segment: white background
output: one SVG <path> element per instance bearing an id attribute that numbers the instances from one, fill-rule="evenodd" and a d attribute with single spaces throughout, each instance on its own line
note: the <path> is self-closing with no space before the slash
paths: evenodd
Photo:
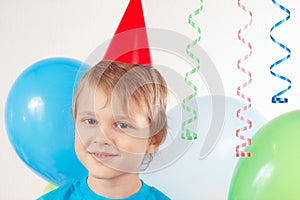
<path id="1" fill-rule="evenodd" d="M 7 95 L 13 83 L 21 72 L 37 61 L 49 57 L 64 56 L 84 61 L 95 48 L 108 39 L 112 37 L 129 1 L 125 0 L 89 0 L 85 1 L 77 0 L 29 0 L 25 1 L 9 0 L 0 0 L 0 53 L 1 63 L 0 84 L 1 88 L 0 101 L 0 198 L 12 200 L 23 199 L 34 199 L 40 195 L 48 183 L 36 175 L 20 160 L 10 144 L 5 130 L 4 119 L 4 108 Z M 291 11 L 291 19 L 282 25 L 273 32 L 274 37 L 291 49 L 292 53 L 291 58 L 280 65 L 275 71 L 289 78 L 292 82 L 292 89 L 283 95 L 289 99 L 289 104 L 271 104 L 271 97 L 288 86 L 287 83 L 271 76 L 269 66 L 273 63 L 288 54 L 272 42 L 270 38 L 270 28 L 277 22 L 286 17 L 286 13 L 282 11 L 269 0 L 254 0 L 244 2 L 253 13 L 253 24 L 244 34 L 247 40 L 251 42 L 253 49 L 253 54 L 244 65 L 248 70 L 252 72 L 253 82 L 244 92 L 251 97 L 254 107 L 262 113 L 268 121 L 287 111 L 298 109 L 298 103 L 300 96 L 300 63 L 299 59 L 300 49 L 298 37 L 300 33 L 300 13 L 300 2 L 291 0 L 285 1 L 283 5 Z M 225 95 L 236 97 L 236 87 L 246 81 L 247 77 L 237 70 L 237 60 L 248 52 L 248 48 L 238 40 L 237 33 L 251 18 L 239 8 L 236 1 L 204 0 L 204 9 L 194 20 L 202 30 L 202 38 L 199 44 L 208 54 L 215 64 L 222 79 L 225 90 Z M 194 0 L 144 0 L 143 3 L 146 22 L 148 28 L 156 28 L 169 29 L 192 39 L 197 38 L 197 32 L 187 23 L 188 15 L 200 6 L 200 1 Z M 163 64 L 174 67 L 182 74 L 187 72 L 187 68 L 174 60 L 172 56 L 164 55 L 158 52 L 153 52 L 152 57 L 154 63 Z M 204 95 L 210 92 L 199 83 L 199 95 Z"/>

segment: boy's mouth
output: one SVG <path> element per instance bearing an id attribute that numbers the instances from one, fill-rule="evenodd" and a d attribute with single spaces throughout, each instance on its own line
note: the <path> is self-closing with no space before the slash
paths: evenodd
<path id="1" fill-rule="evenodd" d="M 94 153 L 90 153 L 92 157 L 96 160 L 100 162 L 106 162 L 115 158 L 119 155 L 117 154 L 110 153 L 104 152 L 92 152 Z"/>

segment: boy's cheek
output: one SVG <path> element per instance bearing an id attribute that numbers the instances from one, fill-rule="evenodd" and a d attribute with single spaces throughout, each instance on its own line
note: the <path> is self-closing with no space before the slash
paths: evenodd
<path id="1" fill-rule="evenodd" d="M 84 147 L 87 147 L 93 140 L 94 134 L 90 132 L 88 132 L 83 129 L 76 129 L 75 142 L 76 144 L 77 142 L 79 146 L 80 145 Z"/>
<path id="2" fill-rule="evenodd" d="M 83 134 L 78 134 L 80 133 L 76 131 L 75 140 L 75 151 L 86 149 L 86 147 L 89 143 L 89 142 L 88 138 L 83 138 Z"/>
<path id="3" fill-rule="evenodd" d="M 79 136 L 76 132 L 75 138 L 75 142 L 74 140 L 75 144 L 74 147 L 75 145 L 75 150 L 80 149 L 78 148 L 82 147 L 81 141 Z"/>

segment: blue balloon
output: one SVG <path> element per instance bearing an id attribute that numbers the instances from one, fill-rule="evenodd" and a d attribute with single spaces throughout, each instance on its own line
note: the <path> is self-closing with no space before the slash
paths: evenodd
<path id="1" fill-rule="evenodd" d="M 70 58 L 49 58 L 40 61 L 34 64 L 27 69 L 17 78 L 12 87 L 7 98 L 5 113 L 5 118 L 6 128 L 10 141 L 16 152 L 25 164 L 37 174 L 49 182 L 58 186 L 70 181 L 77 179 L 87 174 L 85 169 L 76 157 L 74 149 L 74 126 L 71 111 L 73 93 L 81 76 L 90 68 L 81 62 Z"/>

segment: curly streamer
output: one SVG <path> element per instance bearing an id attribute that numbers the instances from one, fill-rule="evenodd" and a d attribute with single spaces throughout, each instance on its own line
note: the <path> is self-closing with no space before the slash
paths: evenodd
<path id="1" fill-rule="evenodd" d="M 187 140 L 193 140 L 197 139 L 197 133 L 194 132 L 187 128 L 186 126 L 197 120 L 197 111 L 186 105 L 186 103 L 196 96 L 197 94 L 197 88 L 188 78 L 188 77 L 197 72 L 200 68 L 200 59 L 191 52 L 190 49 L 200 42 L 201 38 L 201 30 L 192 20 L 192 18 L 198 15 L 203 9 L 203 0 L 200 0 L 201 4 L 199 8 L 189 15 L 188 19 L 188 23 L 198 32 L 199 36 L 191 43 L 187 45 L 186 52 L 188 56 L 197 62 L 197 66 L 190 71 L 185 74 L 185 81 L 187 85 L 191 87 L 193 91 L 194 92 L 184 99 L 183 100 L 182 105 L 183 109 L 190 113 L 192 113 L 193 117 L 188 119 L 182 123 L 182 129 L 183 133 L 181 134 L 181 138 Z"/>
<path id="2" fill-rule="evenodd" d="M 241 134 L 244 131 L 246 131 L 252 128 L 252 121 L 241 115 L 242 112 L 247 110 L 251 108 L 252 103 L 251 102 L 251 98 L 242 93 L 241 90 L 242 89 L 248 86 L 252 81 L 252 77 L 251 73 L 241 66 L 241 63 L 247 60 L 252 54 L 252 45 L 241 36 L 242 31 L 244 31 L 251 26 L 252 22 L 252 12 L 245 7 L 247 6 L 242 5 L 240 1 L 241 0 L 238 0 L 238 6 L 245 12 L 250 16 L 250 21 L 241 29 L 239 29 L 238 34 L 238 39 L 249 48 L 249 53 L 247 54 L 237 61 L 237 67 L 238 69 L 249 77 L 249 79 L 237 88 L 237 93 L 242 99 L 246 100 L 248 104 L 237 110 L 236 115 L 236 117 L 242 121 L 247 123 L 247 125 L 243 126 L 243 127 L 236 130 L 236 137 L 244 141 L 243 143 L 236 146 L 236 157 L 250 157 L 251 153 L 249 152 L 245 152 L 240 150 L 240 148 L 243 148 L 251 144 L 252 142 L 251 138 L 249 138 Z"/>
<path id="3" fill-rule="evenodd" d="M 274 25 L 272 27 L 270 30 L 270 36 L 272 41 L 276 44 L 280 46 L 280 47 L 288 52 L 288 55 L 285 57 L 277 61 L 270 66 L 270 71 L 272 75 L 281 79 L 289 83 L 289 86 L 285 89 L 281 91 L 272 97 L 272 103 L 288 103 L 288 98 L 282 98 L 278 96 L 280 96 L 289 90 L 290 90 L 291 86 L 291 81 L 287 78 L 276 73 L 272 71 L 273 68 L 286 60 L 290 58 L 291 54 L 291 50 L 287 47 L 281 43 L 276 40 L 272 35 L 272 31 L 277 27 L 286 21 L 290 19 L 290 11 L 286 8 L 283 6 L 279 4 L 274 0 L 272 0 L 273 3 L 288 14 L 288 16 L 282 20 L 278 22 Z"/>

